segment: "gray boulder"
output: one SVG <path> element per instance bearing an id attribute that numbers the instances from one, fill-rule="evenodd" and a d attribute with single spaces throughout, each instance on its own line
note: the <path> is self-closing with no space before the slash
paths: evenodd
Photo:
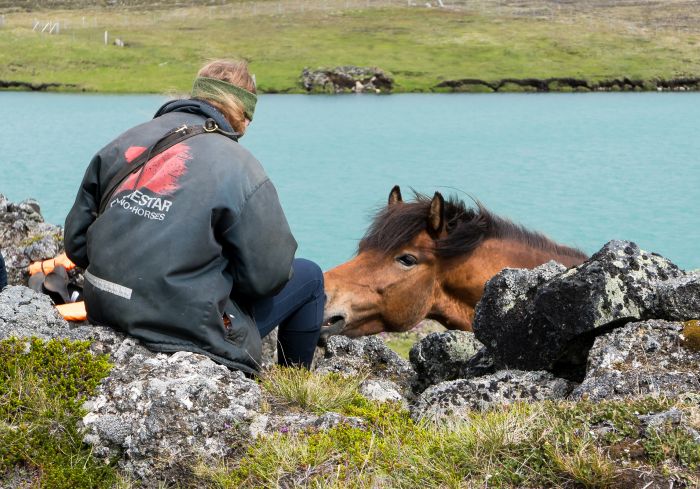
<path id="1" fill-rule="evenodd" d="M 361 383 L 358 390 L 363 396 L 370 400 L 380 402 L 396 402 L 401 404 L 407 406 L 406 398 L 401 394 L 402 390 L 400 386 L 394 382 L 388 380 L 368 379 Z"/>
<path id="2" fill-rule="evenodd" d="M 684 321 L 696 319 L 700 319 L 700 272 L 694 272 L 680 277 L 674 278 L 658 286 L 654 308 L 655 317 L 669 320 Z"/>
<path id="3" fill-rule="evenodd" d="M 634 243 L 623 241 L 611 241 L 584 263 L 565 272 L 550 263 L 532 270 L 504 270 L 487 283 L 483 297 L 477 308 L 474 326 L 475 336 L 488 347 L 497 365 L 531 370 L 550 369 L 564 356 L 572 340 L 587 335 L 594 335 L 616 324 L 653 317 L 657 287 L 665 281 L 683 276 L 683 272 L 675 265 L 661 256 L 643 251 Z"/>
<path id="4" fill-rule="evenodd" d="M 374 67 L 341 66 L 330 69 L 324 68 L 313 70 L 306 68 L 302 71 L 301 82 L 304 89 L 309 92 L 328 92 L 332 93 L 353 92 L 357 93 L 368 92 L 376 93 L 392 91 L 393 81 L 391 76 L 379 68 Z"/>
<path id="5" fill-rule="evenodd" d="M 364 427 L 366 423 L 362 418 L 346 416 L 333 412 L 328 412 L 321 414 L 303 413 L 275 414 L 257 414 L 250 425 L 250 432 L 252 437 L 256 438 L 277 433 L 296 433 L 314 431 L 321 431 L 328 430 L 339 425 L 345 425 L 358 428 Z"/>
<path id="6" fill-rule="evenodd" d="M 35 336 L 46 340 L 57 337 L 64 337 L 72 339 L 77 339 L 68 324 L 58 313 L 47 295 L 41 294 L 23 286 L 8 286 L 0 292 L 0 339 L 5 339 L 13 336 L 18 338 Z"/>
<path id="7" fill-rule="evenodd" d="M 483 375 L 491 372 L 486 372 L 481 369 L 475 369 L 479 362 L 472 362 L 473 358 L 484 346 L 475 338 L 473 333 L 464 331 L 444 331 L 430 334 L 413 346 L 409 353 L 409 359 L 416 373 L 413 389 L 418 393 L 430 386 L 444 381 Z"/>
<path id="8" fill-rule="evenodd" d="M 465 417 L 470 410 L 486 410 L 494 407 L 519 401 L 539 401 L 549 399 L 563 399 L 571 390 L 572 384 L 563 379 L 555 378 L 552 374 L 542 371 L 529 372 L 514 370 L 502 370 L 490 375 L 469 379 L 462 379 L 444 382 L 428 388 L 411 408 L 411 415 L 415 420 L 426 419 L 436 421 L 452 417 Z"/>
<path id="9" fill-rule="evenodd" d="M 259 386 L 241 373 L 217 364 L 205 356 L 187 352 L 179 352 L 171 355 L 144 356 L 137 353 L 123 356 L 124 363 L 117 363 L 101 387 L 99 395 L 85 404 L 86 414 L 82 421 L 87 431 L 84 442 L 92 446 L 94 456 L 107 461 L 117 455 L 119 467 L 146 487 L 159 487 L 163 484 L 181 483 L 191 477 L 192 462 L 216 463 L 241 445 L 250 435 L 249 426 L 260 407 L 261 395 Z"/>
<path id="10" fill-rule="evenodd" d="M 41 215 L 39 204 L 34 199 L 29 199 L 16 204 L 9 201 L 4 195 L 0 194 L 0 244 L 7 271 L 8 284 L 15 285 L 26 284 L 28 277 L 27 268 L 31 262 L 52 258 L 63 251 L 63 231 L 61 227 L 46 223 Z"/>
<path id="11" fill-rule="evenodd" d="M 137 340 L 130 338 L 108 327 L 91 325 L 86 323 L 70 323 L 66 321 L 59 315 L 48 296 L 34 291 L 24 286 L 9 286 L 0 293 L 0 341 L 11 337 L 24 338 L 36 337 L 45 340 L 50 340 L 56 338 L 68 339 L 74 341 L 90 341 L 90 350 L 95 354 L 109 354 L 112 361 L 118 363 L 126 360 L 126 358 L 137 353 L 143 356 L 155 355 L 139 344 Z"/>
<path id="12" fill-rule="evenodd" d="M 386 380 L 393 381 L 400 387 L 402 395 L 407 396 L 410 392 L 410 384 L 415 374 L 410 364 L 392 350 L 377 336 L 370 336 L 353 339 L 343 336 L 333 336 L 328 340 L 324 358 L 318 361 L 316 367 L 316 372 L 335 372 L 347 375 L 368 375 L 368 379 Z"/>
<path id="13" fill-rule="evenodd" d="M 649 321 L 631 323 L 604 335 L 597 337 L 589 353 L 586 379 L 572 392 L 571 399 L 589 399 L 593 400 L 618 399 L 648 395 L 661 395 L 671 397 L 685 393 L 700 392 L 700 352 L 686 346 L 682 333 L 683 327 L 681 323 L 669 322 L 661 320 L 647 320 Z"/>

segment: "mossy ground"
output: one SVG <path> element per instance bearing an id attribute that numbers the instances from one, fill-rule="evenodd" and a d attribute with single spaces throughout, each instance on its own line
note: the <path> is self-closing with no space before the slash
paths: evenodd
<path id="1" fill-rule="evenodd" d="M 378 404 L 367 400 L 356 391 L 361 379 L 311 373 L 302 370 L 274 368 L 261 380 L 266 393 L 291 408 L 316 412 L 331 410 L 366 420 L 365 428 L 340 425 L 330 430 L 272 434 L 255 440 L 243 436 L 235 456 L 216 467 L 201 465 L 193 468 L 193 480 L 174 487 L 322 487 L 326 488 L 405 487 L 629 487 L 630 478 L 644 472 L 654 480 L 677 480 L 695 488 L 700 482 L 700 448 L 686 426 L 700 431 L 700 409 L 697 396 L 690 395 L 680 400 L 648 398 L 630 401 L 582 402 L 548 402 L 512 405 L 484 413 L 474 412 L 464 419 L 442 424 L 416 422 L 397 404 Z M 30 487 L 139 487 L 118 475 L 113 466 L 95 463 L 76 424 L 83 414 L 80 405 L 86 397 L 92 395 L 110 367 L 106 358 L 92 356 L 85 342 L 26 340 L 0 340 L 0 483 L 20 479 Z M 685 421 L 679 426 L 666 426 L 645 435 L 637 415 L 664 411 L 674 406 L 685 413 Z M 333 402 L 315 402 L 328 392 L 334 393 Z"/>
<path id="2" fill-rule="evenodd" d="M 88 350 L 89 343 L 60 340 L 43 341 L 38 339 L 24 340 L 11 339 L 0 341 L 0 484 L 19 473 L 28 487 L 64 488 L 109 487 L 117 480 L 113 467 L 95 462 L 89 449 L 82 444 L 82 435 L 77 424 L 83 414 L 81 403 L 89 396 L 94 394 L 100 382 L 108 373 L 110 365 L 105 357 L 95 357 Z"/>
<path id="3" fill-rule="evenodd" d="M 372 403 L 356 393 L 343 405 L 335 406 L 338 412 L 367 419 L 367 428 L 360 428 L 341 425 L 326 432 L 279 433 L 260 438 L 249 444 L 243 457 L 222 462 L 219 467 L 197 467 L 200 485 L 224 488 L 252 487 L 387 488 L 439 487 L 452 488 L 477 487 L 627 487 L 633 474 L 645 472 L 656 478 L 674 478 L 693 487 L 699 483 L 700 447 L 683 428 L 666 427 L 645 438 L 637 415 L 664 411 L 674 406 L 684 411 L 690 427 L 700 428 L 700 411 L 696 404 L 649 398 L 632 401 L 580 402 L 548 402 L 512 405 L 483 413 L 475 412 L 465 419 L 442 424 L 416 423 L 399 405 Z M 334 380 L 324 377 L 325 384 Z"/>
<path id="4" fill-rule="evenodd" d="M 482 2 L 476 10 L 431 9 L 396 5 L 382 8 L 366 8 L 364 2 L 327 1 L 323 2 L 234 2 L 227 5 L 155 9 L 146 8 L 15 12 L 5 14 L 5 24 L 0 30 L 0 80 L 76 84 L 75 90 L 107 92 L 141 92 L 188 91 L 196 69 L 208 58 L 233 57 L 248 59 L 263 92 L 301 92 L 299 79 L 302 68 L 346 65 L 379 66 L 395 75 L 397 92 L 429 91 L 445 79 L 478 78 L 491 81 L 508 77 L 577 77 L 594 81 L 625 76 L 647 80 L 690 74 L 700 75 L 700 30 L 681 5 L 677 13 L 688 21 L 682 30 L 676 25 L 655 20 L 672 9 L 659 3 L 656 7 L 631 6 L 621 11 L 596 10 L 576 1 L 547 15 L 517 15 L 502 6 L 509 2 Z M 60 35 L 41 34 L 32 30 L 33 21 L 60 21 L 62 26 Z M 104 30 L 128 43 L 124 48 L 104 44 Z"/>

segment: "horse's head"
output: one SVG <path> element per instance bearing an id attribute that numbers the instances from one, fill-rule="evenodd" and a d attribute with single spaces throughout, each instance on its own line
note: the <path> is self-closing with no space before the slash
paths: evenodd
<path id="1" fill-rule="evenodd" d="M 418 194 L 413 202 L 403 202 L 397 185 L 390 193 L 388 205 L 379 212 L 362 240 L 355 258 L 325 273 L 325 286 L 328 299 L 325 310 L 325 322 L 322 337 L 339 333 L 349 336 L 361 336 L 386 331 L 406 331 L 425 318 L 436 319 L 449 329 L 470 330 L 475 307 L 481 297 L 486 282 L 505 267 L 532 268 L 553 259 L 567 266 L 577 265 L 586 259 L 586 255 L 579 250 L 558 244 L 541 235 L 491 213 L 479 203 L 474 210 L 455 198 L 445 200 L 439 192 L 431 198 Z"/>
<path id="2" fill-rule="evenodd" d="M 441 194 L 436 192 L 432 200 L 419 196 L 415 202 L 403 203 L 399 187 L 395 186 L 390 193 L 388 205 L 378 213 L 373 223 L 359 245 L 359 249 L 355 258 L 325 273 L 325 286 L 328 299 L 325 311 L 326 334 L 341 333 L 348 336 L 361 336 L 386 331 L 396 332 L 409 330 L 428 315 L 434 301 L 438 270 L 438 258 L 435 251 L 436 241 L 446 233 L 445 202 Z"/>

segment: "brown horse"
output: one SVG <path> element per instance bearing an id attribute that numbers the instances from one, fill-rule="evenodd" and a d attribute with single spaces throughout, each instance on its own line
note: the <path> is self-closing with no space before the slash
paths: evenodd
<path id="1" fill-rule="evenodd" d="M 380 211 L 361 241 L 355 258 L 325 273 L 327 299 L 323 336 L 338 333 L 355 337 L 387 331 L 397 332 L 409 330 L 425 318 L 435 319 L 449 329 L 470 330 L 475 307 L 482 295 L 485 283 L 503 268 L 533 268 L 552 259 L 568 267 L 580 264 L 588 257 L 580 250 L 557 244 L 544 236 L 491 213 L 478 202 L 474 210 L 455 198 L 446 200 L 437 191 L 432 199 L 417 193 L 413 202 L 403 202 L 399 186 L 391 190 L 387 207 Z"/>

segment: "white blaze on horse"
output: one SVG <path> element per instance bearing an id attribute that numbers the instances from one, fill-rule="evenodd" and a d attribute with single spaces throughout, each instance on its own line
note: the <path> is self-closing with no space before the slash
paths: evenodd
<path id="1" fill-rule="evenodd" d="M 354 337 L 385 332 L 408 331 L 425 318 L 437 320 L 449 329 L 471 330 L 475 307 L 481 297 L 486 282 L 504 268 L 533 268 L 552 259 L 570 268 L 588 259 L 582 251 L 556 243 L 544 236 L 491 213 L 479 203 L 474 210 L 455 198 L 446 200 L 437 191 L 432 199 L 417 193 L 413 202 L 403 202 L 399 187 L 395 186 L 390 193 L 388 205 L 378 213 L 362 240 L 355 258 L 325 273 L 327 300 L 322 335 L 341 334 Z"/>

